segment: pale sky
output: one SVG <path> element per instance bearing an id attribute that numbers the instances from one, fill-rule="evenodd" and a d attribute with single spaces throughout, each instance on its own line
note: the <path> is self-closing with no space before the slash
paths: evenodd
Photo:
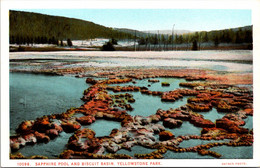
<path id="1" fill-rule="evenodd" d="M 241 9 L 18 9 L 21 11 L 33 12 L 57 16 L 61 16 L 89 21 L 108 27 L 119 28 L 126 28 L 140 30 L 171 30 L 175 23 L 174 29 L 179 30 L 204 31 L 216 30 L 239 27 L 245 26 L 252 25 L 251 16 L 251 10 Z"/>

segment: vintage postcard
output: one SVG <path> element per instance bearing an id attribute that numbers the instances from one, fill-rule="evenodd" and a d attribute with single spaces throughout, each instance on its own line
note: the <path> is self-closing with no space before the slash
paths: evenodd
<path id="1" fill-rule="evenodd" d="M 195 166 L 240 167 L 259 166 L 258 135 L 259 130 L 257 108 L 258 104 L 256 83 L 258 79 L 257 60 L 257 47 L 259 39 L 256 35 L 259 27 L 257 5 L 257 1 L 242 1 L 234 8 L 235 1 L 218 2 L 190 1 L 125 1 L 123 5 L 121 1 L 81 1 L 77 4 L 71 1 L 47 1 L 43 2 L 19 1 L 3 1 L 1 13 L 1 91 L 1 167 L 154 167 Z"/>

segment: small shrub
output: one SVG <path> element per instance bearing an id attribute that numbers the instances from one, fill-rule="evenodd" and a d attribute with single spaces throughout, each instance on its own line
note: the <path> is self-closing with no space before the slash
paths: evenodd
<path id="1" fill-rule="evenodd" d="M 25 51 L 25 48 L 21 46 L 19 46 L 18 49 L 18 51 Z"/>
<path id="2" fill-rule="evenodd" d="M 110 42 L 108 42 L 102 46 L 102 51 L 115 51 L 115 49 L 112 43 Z"/>

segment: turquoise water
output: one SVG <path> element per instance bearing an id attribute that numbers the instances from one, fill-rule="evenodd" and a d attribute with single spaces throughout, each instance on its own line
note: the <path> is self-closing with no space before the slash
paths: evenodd
<path id="1" fill-rule="evenodd" d="M 253 147 L 251 146 L 229 147 L 231 146 L 221 146 L 217 147 L 214 147 L 209 149 L 209 150 L 214 151 L 222 155 L 221 158 L 222 159 L 252 159 L 253 157 Z M 169 150 L 164 154 L 164 158 L 167 159 L 192 159 L 215 159 L 214 157 L 207 155 L 203 156 L 198 154 L 199 153 L 191 152 L 177 153 Z M 183 143 L 186 141 L 182 142 Z"/>
<path id="2" fill-rule="evenodd" d="M 195 126 L 188 121 L 183 121 L 182 125 L 179 127 L 171 129 L 167 128 L 164 128 L 167 130 L 172 132 L 175 136 L 175 137 L 188 135 L 201 135 L 201 132 L 202 128 L 198 127 Z M 163 122 L 161 121 L 160 120 L 159 124 L 163 125 Z"/>
<path id="3" fill-rule="evenodd" d="M 110 84 L 110 86 L 126 86 L 130 85 L 143 87 L 141 86 L 143 86 L 148 88 L 149 90 L 154 91 L 163 91 L 163 92 L 167 91 L 171 91 L 180 88 L 184 88 L 180 86 L 179 87 L 179 83 L 184 82 L 186 82 L 186 80 L 181 78 L 150 78 L 154 80 L 155 79 L 160 81 L 155 83 L 151 82 L 148 82 L 149 79 L 137 80 L 139 79 L 132 79 L 137 83 L 133 84 L 132 82 L 127 83 L 115 84 Z M 171 85 L 167 87 L 162 87 L 161 84 L 163 82 L 167 82 Z M 149 85 L 151 86 L 148 86 Z"/>
<path id="4" fill-rule="evenodd" d="M 134 157 L 134 154 L 145 154 L 150 153 L 156 150 L 154 149 L 152 149 L 146 148 L 142 146 L 136 145 L 137 146 L 133 146 L 131 149 L 131 151 L 123 149 L 120 150 L 115 153 L 120 154 L 126 154 L 131 156 Z"/>
<path id="5" fill-rule="evenodd" d="M 184 140 L 184 141 L 180 143 L 179 147 L 185 148 L 190 147 L 196 146 L 198 145 L 202 145 L 210 143 L 221 142 L 227 142 L 231 141 L 227 139 L 223 140 L 217 140 L 219 141 L 215 140 L 205 140 L 195 139 L 191 139 L 189 140 Z"/>
<path id="6" fill-rule="evenodd" d="M 207 155 L 203 156 L 198 154 L 198 153 L 193 152 L 189 152 L 177 153 L 169 150 L 163 155 L 164 157 L 164 159 L 214 159 L 214 157 Z"/>
<path id="7" fill-rule="evenodd" d="M 208 112 L 197 112 L 204 116 L 204 119 L 208 119 L 212 121 L 213 122 L 217 121 L 216 120 L 216 119 L 220 119 L 224 116 L 225 116 L 226 113 L 224 113 L 218 112 L 215 108 L 211 108 L 213 109 Z"/>
<path id="8" fill-rule="evenodd" d="M 252 159 L 253 157 L 253 146 L 240 146 L 236 147 L 228 146 L 221 146 L 217 147 L 214 147 L 209 150 L 214 151 L 219 153 L 223 156 L 220 158 L 225 159 Z"/>
<path id="9" fill-rule="evenodd" d="M 129 112 L 128 113 L 134 116 L 135 115 L 148 116 L 154 114 L 156 114 L 156 112 L 159 108 L 165 110 L 167 110 L 171 108 L 174 109 L 186 104 L 187 102 L 187 97 L 185 97 L 174 102 L 162 102 L 160 97 L 159 96 L 155 96 L 142 94 L 139 92 L 131 92 L 131 93 L 136 101 L 130 105 L 135 109 L 133 111 Z"/>
<path id="10" fill-rule="evenodd" d="M 165 110 L 172 108 L 174 109 L 184 105 L 187 103 L 187 97 L 185 97 L 174 102 L 162 102 L 160 96 L 154 96 L 150 95 L 142 94 L 139 92 L 128 92 L 133 95 L 133 96 L 136 101 L 133 103 L 131 103 L 131 106 L 135 109 L 132 111 L 128 113 L 132 115 L 137 115 L 148 116 L 156 113 L 156 112 L 159 108 Z M 162 92 L 174 90 L 180 88 L 179 83 L 187 81 L 185 79 L 171 78 L 151 78 L 153 79 L 157 79 L 161 81 L 156 83 L 148 82 L 149 79 L 139 80 L 135 80 L 136 84 L 131 83 L 133 82 L 118 84 L 110 84 L 110 86 L 129 86 L 127 85 L 143 86 L 147 87 L 149 90 L 154 91 L 164 91 Z M 161 86 L 161 82 L 166 82 L 170 83 L 170 87 L 163 87 Z M 113 92 L 109 91 L 110 94 L 116 94 Z M 150 85 L 150 87 L 147 86 Z"/>
<path id="11" fill-rule="evenodd" d="M 179 83 L 184 82 L 186 82 L 186 80 L 181 78 L 154 78 L 157 79 L 161 82 L 155 83 L 147 82 L 152 86 L 147 88 L 149 88 L 149 90 L 156 91 L 164 91 L 162 92 L 174 90 L 180 88 L 184 88 L 180 86 L 179 87 Z M 167 87 L 162 87 L 161 84 L 163 82 L 167 82 L 171 85 Z"/>
<path id="12" fill-rule="evenodd" d="M 250 130 L 253 129 L 253 116 L 247 116 L 247 118 L 243 120 L 247 123 L 242 127 L 247 128 Z"/>
<path id="13" fill-rule="evenodd" d="M 78 107 L 84 103 L 80 99 L 84 90 L 88 88 L 91 85 L 86 84 L 84 78 L 78 78 L 63 76 L 51 76 L 17 73 L 10 73 L 10 120 L 11 132 L 24 120 L 33 120 L 44 115 L 48 115 L 54 113 L 60 113 L 64 112 L 71 107 Z M 160 108 L 164 110 L 172 108 L 174 109 L 187 103 L 187 96 L 175 102 L 161 102 L 160 96 L 154 96 L 142 94 L 139 92 L 130 92 L 134 97 L 136 101 L 130 105 L 134 108 L 133 112 L 127 112 L 132 115 L 137 115 L 148 116 L 155 113 Z M 55 158 L 65 149 L 69 138 L 73 134 L 67 134 L 63 132 L 58 137 L 46 144 L 38 144 L 31 146 L 26 146 L 18 151 L 26 156 L 39 155 L 44 155 L 50 158 Z M 215 147 L 211 149 L 223 155 L 223 158 L 252 158 L 252 147 L 229 147 L 224 146 L 220 147 Z M 96 133 L 96 137 L 107 136 L 111 133 L 112 129 L 121 127 L 120 122 L 109 121 L 105 120 L 98 120 L 91 125 L 83 126 L 83 128 L 92 128 Z M 183 121 L 182 127 L 171 129 L 166 128 L 166 130 L 170 130 L 176 137 L 182 135 L 200 135 L 201 130 L 202 129 L 191 124 L 187 121 Z M 208 159 L 206 158 L 214 159 L 210 156 L 202 156 L 192 152 L 182 153 L 177 153 L 170 151 L 163 155 L 165 158 L 178 159 Z M 178 88 L 178 79 L 173 79 L 170 87 L 161 87 L 161 82 L 165 82 L 160 77 L 160 83 L 148 83 L 152 86 L 147 88 L 151 90 L 161 91 L 159 89 L 173 90 Z M 134 146 L 131 151 L 123 149 L 120 150 L 116 153 L 121 153 L 128 154 L 132 156 L 136 153 L 149 153 L 154 151 L 154 149 L 150 149 L 139 146 Z M 213 123 L 216 119 L 221 118 L 224 114 L 217 112 L 214 108 L 209 112 L 200 112 L 206 119 L 210 119 Z M 184 147 L 193 146 L 206 143 L 215 142 L 215 141 L 190 140 L 188 141 L 183 141 L 179 146 Z M 245 128 L 253 128 L 252 120 L 253 116 L 249 116 L 245 119 L 246 123 Z M 142 80 L 137 80 L 137 85 L 146 86 L 148 79 L 142 83 Z M 77 118 L 83 115 L 77 114 Z M 170 78 L 165 78 L 165 80 L 170 80 Z M 158 141 L 158 135 L 155 136 Z"/>
<path id="14" fill-rule="evenodd" d="M 166 128 L 166 130 L 168 130 L 172 132 L 175 136 L 176 137 L 182 135 L 201 135 L 201 132 L 202 128 L 194 126 L 194 125 L 187 121 L 183 121 L 183 123 L 180 127 L 172 129 Z"/>
<path id="15" fill-rule="evenodd" d="M 82 126 L 82 128 L 89 128 L 96 132 L 96 137 L 107 136 L 109 136 L 111 132 L 114 128 L 120 129 L 121 125 L 121 123 L 119 122 L 104 120 L 96 120 L 95 122 L 90 125 Z"/>
<path id="16" fill-rule="evenodd" d="M 28 145 L 22 148 L 18 151 L 12 153 L 14 154 L 18 152 L 22 153 L 24 156 L 29 157 L 35 155 L 39 155 L 46 156 L 49 158 L 54 159 L 58 157 L 58 155 L 66 149 L 67 149 L 66 145 L 69 139 L 69 137 L 73 135 L 72 133 L 68 134 L 64 132 L 61 132 L 58 137 L 54 138 L 56 139 L 50 140 L 47 144 L 43 143 L 39 143 L 34 145 Z"/>
<path id="17" fill-rule="evenodd" d="M 10 124 L 11 130 L 16 129 L 21 122 L 25 120 L 33 120 L 44 115 L 60 113 L 64 112 L 68 109 L 72 107 L 78 107 L 84 103 L 79 99 L 83 96 L 83 91 L 91 85 L 85 84 L 85 79 L 65 76 L 51 76 L 31 74 L 17 73 L 9 73 L 10 91 Z"/>

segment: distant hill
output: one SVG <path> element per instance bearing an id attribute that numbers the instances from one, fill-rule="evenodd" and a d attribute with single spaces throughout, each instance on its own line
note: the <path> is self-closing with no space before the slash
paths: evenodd
<path id="1" fill-rule="evenodd" d="M 140 31 L 132 29 L 122 28 L 116 28 L 114 29 L 122 32 L 129 33 L 133 35 L 135 35 L 135 32 L 137 37 L 145 37 L 149 35 L 147 34 L 154 35 L 158 34 L 158 30 L 152 30 Z M 194 31 L 184 30 L 174 30 L 174 34 L 180 35 L 182 34 L 191 33 Z M 172 30 L 159 30 L 159 34 L 164 35 L 172 35 Z"/>
<path id="2" fill-rule="evenodd" d="M 222 30 L 218 30 L 194 32 L 187 30 L 174 30 L 174 37 L 171 36 L 173 30 L 159 30 L 159 36 L 157 35 L 158 31 L 154 30 L 146 31 L 141 31 L 124 28 L 111 28 L 96 24 L 92 22 L 71 18 L 56 16 L 45 15 L 36 13 L 9 10 L 9 15 L 10 27 L 9 25 L 10 33 L 9 35 L 11 44 L 30 44 L 34 43 L 43 44 L 49 43 L 50 44 L 59 44 L 59 40 L 81 40 L 97 38 L 105 38 L 126 39 L 134 39 L 136 35 L 140 45 L 141 44 L 175 43 L 178 44 L 197 42 L 201 43 L 206 42 L 214 42 L 216 46 L 220 43 L 252 43 L 252 26 L 247 26 Z"/>
<path id="3" fill-rule="evenodd" d="M 194 32 L 195 31 L 183 30 L 174 30 L 174 34 L 181 35 L 181 34 L 185 34 Z M 159 30 L 159 34 L 170 35 L 172 35 L 172 30 Z M 148 33 L 150 33 L 157 34 L 158 32 L 158 30 L 147 30 L 142 32 Z"/>
<path id="4" fill-rule="evenodd" d="M 87 39 L 96 38 L 110 38 L 112 37 L 120 39 L 123 38 L 132 38 L 131 34 L 118 31 L 112 28 L 111 28 L 96 24 L 92 22 L 76 19 L 57 16 L 44 15 L 42 14 L 27 12 L 15 11 L 11 10 L 9 11 L 10 31 L 10 41 L 13 42 L 17 40 L 22 41 L 35 40 L 33 41 L 42 40 L 46 41 L 53 39 L 65 40 L 69 38 L 73 40 Z"/>
<path id="5" fill-rule="evenodd" d="M 147 31 L 143 31 L 141 32 L 148 33 L 157 34 L 158 32 L 159 31 L 159 34 L 172 35 L 172 30 L 146 30 Z M 243 31 L 248 30 L 252 30 L 252 26 L 243 26 L 245 27 L 231 28 L 227 29 L 213 30 L 207 31 L 209 32 L 216 31 L 220 31 L 227 30 L 231 29 L 231 30 L 236 32 L 237 31 L 240 29 Z M 196 31 L 184 30 L 174 30 L 174 34 L 181 35 L 191 33 L 195 33 Z M 198 32 L 202 32 L 202 31 L 197 31 Z M 205 32 L 204 30 L 203 33 L 204 32 Z"/>
<path id="6" fill-rule="evenodd" d="M 148 34 L 148 32 L 145 32 L 132 29 L 124 28 L 114 28 L 115 30 L 126 33 L 129 33 L 134 36 L 136 35 L 138 37 L 144 37 L 148 36 L 149 32 Z M 149 34 L 157 34 L 155 33 L 151 33 Z"/>
<path id="7" fill-rule="evenodd" d="M 216 30 L 212 30 L 208 32 L 216 31 L 220 31 L 231 30 L 235 32 L 240 30 L 243 31 L 252 31 L 252 25 L 247 26 L 239 27 L 226 29 Z"/>
<path id="8" fill-rule="evenodd" d="M 220 34 L 220 33 L 229 31 L 234 32 L 242 31 L 244 32 L 249 31 L 247 32 L 252 32 L 252 27 L 251 25 L 249 26 L 239 27 L 235 28 L 223 29 L 219 30 L 203 31 L 199 31 L 181 30 L 174 30 L 174 35 L 180 36 L 184 35 L 193 35 L 197 33 L 205 33 L 207 32 L 209 36 L 215 36 L 215 34 Z M 166 35 L 172 35 L 172 30 L 150 30 L 140 31 L 131 29 L 123 28 L 114 28 L 115 30 L 119 30 L 118 31 L 132 34 L 134 37 L 135 35 L 138 37 L 144 37 L 144 38 L 149 36 L 156 36 L 158 33 L 158 31 L 160 35 L 164 35 L 166 37 L 167 37 Z"/>

